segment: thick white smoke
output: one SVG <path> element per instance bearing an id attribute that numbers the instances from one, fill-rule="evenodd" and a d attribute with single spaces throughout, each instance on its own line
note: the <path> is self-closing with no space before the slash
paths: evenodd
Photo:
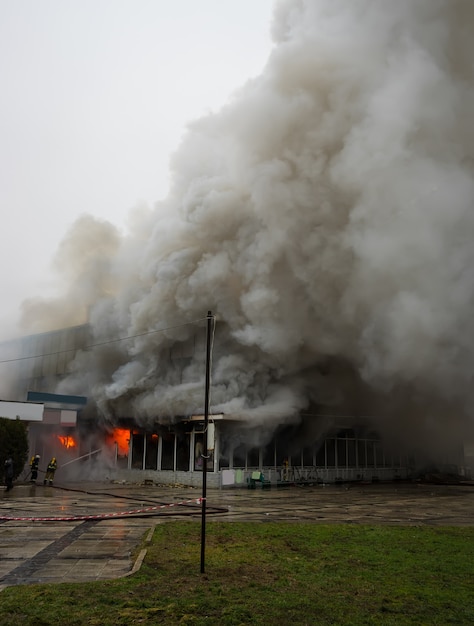
<path id="1" fill-rule="evenodd" d="M 108 240 L 86 264 L 69 259 L 66 270 L 76 272 L 72 285 L 80 283 L 80 305 L 88 307 L 95 341 L 134 335 L 202 319 L 210 308 L 217 316 L 213 361 L 212 410 L 261 423 L 279 424 L 313 405 L 368 409 L 359 399 L 373 393 L 374 408 L 386 414 L 396 407 L 396 421 L 435 420 L 440 432 L 472 415 L 474 304 L 474 160 L 474 73 L 474 3 L 467 0 L 281 0 L 276 3 L 272 30 L 275 46 L 262 75 L 237 91 L 222 111 L 194 122 L 172 160 L 172 184 L 168 197 L 151 212 L 142 211 L 120 243 L 107 225 L 89 222 L 86 234 L 81 220 L 69 236 L 77 240 L 76 260 L 105 227 Z M 94 396 L 104 411 L 115 413 L 125 400 L 142 419 L 193 413 L 203 405 L 205 323 L 201 322 L 121 342 L 85 354 L 76 362 L 76 374 L 61 388 Z M 25 315 L 37 321 L 53 315 L 48 303 L 26 303 Z M 73 288 L 67 302 L 79 305 Z"/>

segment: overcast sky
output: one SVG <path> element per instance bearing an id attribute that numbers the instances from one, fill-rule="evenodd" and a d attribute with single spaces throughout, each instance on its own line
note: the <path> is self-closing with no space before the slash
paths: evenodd
<path id="1" fill-rule="evenodd" d="M 190 120 L 220 108 L 232 92 L 262 70 L 271 49 L 270 28 L 273 0 L 0 0 L 0 201 L 2 220 L 0 258 L 2 293 L 0 313 L 0 340 L 20 334 L 17 324 L 22 300 L 51 292 L 53 282 L 50 263 L 61 239 L 79 215 L 89 213 L 123 227 L 129 210 L 143 203 L 151 205 L 165 196 L 168 188 L 168 162 Z"/>

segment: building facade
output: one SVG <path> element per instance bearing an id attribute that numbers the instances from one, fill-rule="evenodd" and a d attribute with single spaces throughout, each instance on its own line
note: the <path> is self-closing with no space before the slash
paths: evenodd
<path id="1" fill-rule="evenodd" d="M 200 485 L 202 481 L 203 455 L 205 436 L 208 450 L 207 469 L 209 487 L 238 487 L 258 484 L 269 485 L 331 483 L 354 481 L 370 481 L 402 480 L 416 475 L 416 460 L 403 450 L 395 450 L 362 420 L 348 424 L 344 420 L 314 413 L 301 415 L 294 424 L 278 426 L 269 438 L 265 438 L 247 423 L 230 419 L 223 414 L 209 416 L 208 431 L 204 432 L 204 419 L 202 415 L 177 416 L 165 423 L 157 421 L 144 427 L 133 415 L 117 415 L 113 422 L 103 419 L 89 396 L 67 396 L 56 393 L 58 385 L 68 374 L 68 366 L 79 350 L 87 350 L 91 342 L 89 328 L 85 325 L 21 338 L 0 345 L 0 371 L 3 399 L 15 402 L 34 402 L 43 406 L 42 420 L 30 420 L 30 454 L 40 454 L 46 464 L 49 457 L 57 456 L 60 468 L 58 475 L 63 479 L 101 479 L 167 484 Z M 470 474 L 461 446 L 454 460 L 459 473 Z M 326 425 L 316 436 L 308 436 L 309 427 L 317 419 Z"/>

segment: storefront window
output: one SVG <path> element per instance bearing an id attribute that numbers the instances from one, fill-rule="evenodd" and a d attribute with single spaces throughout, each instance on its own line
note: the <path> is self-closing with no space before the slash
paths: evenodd
<path id="1" fill-rule="evenodd" d="M 326 442 L 326 456 L 327 468 L 331 468 L 335 467 L 336 460 L 335 455 L 335 440 L 333 439 L 328 439 Z"/>
<path id="2" fill-rule="evenodd" d="M 243 445 L 240 445 L 234 449 L 233 454 L 233 467 L 238 468 L 245 468 L 246 464 L 246 453 L 245 449 Z"/>
<path id="3" fill-rule="evenodd" d="M 174 433 L 165 433 L 162 437 L 162 459 L 161 470 L 174 470 L 174 459 L 175 441 L 175 437 Z"/>
<path id="4" fill-rule="evenodd" d="M 326 467 L 325 443 L 324 441 L 323 441 L 317 450 L 316 457 L 316 466 L 318 467 L 322 467 L 322 468 Z"/>
<path id="5" fill-rule="evenodd" d="M 347 442 L 347 449 L 348 467 L 352 468 L 356 467 L 356 441 L 353 439 L 348 439 Z"/>
<path id="6" fill-rule="evenodd" d="M 375 457 L 375 461 L 376 467 L 383 467 L 384 465 L 384 455 L 380 442 L 374 442 Z"/>
<path id="7" fill-rule="evenodd" d="M 303 450 L 303 466 L 307 467 L 309 466 L 313 466 L 314 464 L 314 459 L 313 455 L 314 451 L 312 447 L 305 447 Z"/>
<path id="8" fill-rule="evenodd" d="M 202 471 L 203 467 L 204 441 L 204 433 L 195 433 L 194 454 L 194 471 Z M 207 471 L 213 471 L 214 455 L 214 451 L 208 451 L 207 460 Z"/>
<path id="9" fill-rule="evenodd" d="M 250 468 L 258 468 L 259 466 L 259 448 L 254 448 L 250 450 L 249 450 L 247 454 L 247 466 Z"/>
<path id="10" fill-rule="evenodd" d="M 275 467 L 275 440 L 272 440 L 263 450 L 263 456 L 262 463 L 264 467 Z"/>
<path id="11" fill-rule="evenodd" d="M 373 441 L 367 441 L 367 467 L 371 467 L 370 468 L 374 467 L 375 463 L 375 442 Z"/>
<path id="12" fill-rule="evenodd" d="M 158 450 L 159 436 L 154 433 L 152 434 L 146 434 L 146 453 L 145 468 L 149 470 L 156 470 L 157 468 Z"/>
<path id="13" fill-rule="evenodd" d="M 144 435 L 136 431 L 133 431 L 132 436 L 132 469 L 142 469 L 143 467 L 144 440 Z"/>
<path id="14" fill-rule="evenodd" d="M 361 468 L 366 468 L 367 464 L 366 444 L 366 440 L 358 440 L 357 442 L 358 460 L 358 467 Z"/>
<path id="15" fill-rule="evenodd" d="M 182 471 L 189 471 L 190 459 L 190 437 L 189 433 L 181 433 L 176 435 L 177 439 L 177 470 Z"/>
<path id="16" fill-rule="evenodd" d="M 347 468 L 346 449 L 346 439 L 338 439 L 336 440 L 337 444 L 337 466 L 340 468 Z"/>

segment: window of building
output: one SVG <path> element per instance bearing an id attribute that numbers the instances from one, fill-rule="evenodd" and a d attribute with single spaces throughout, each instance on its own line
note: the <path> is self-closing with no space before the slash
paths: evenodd
<path id="1" fill-rule="evenodd" d="M 233 468 L 246 468 L 246 454 L 245 447 L 241 444 L 233 449 Z"/>
<path id="2" fill-rule="evenodd" d="M 259 468 L 259 448 L 251 448 L 247 453 L 247 467 L 252 468 Z"/>
<path id="3" fill-rule="evenodd" d="M 275 440 L 273 439 L 268 445 L 263 448 L 263 454 L 262 463 L 263 467 L 275 467 Z"/>
<path id="4" fill-rule="evenodd" d="M 358 440 L 357 443 L 358 466 L 360 468 L 366 468 L 367 466 L 367 461 L 366 440 Z"/>
<path id="5" fill-rule="evenodd" d="M 337 466 L 340 468 L 347 468 L 347 440 L 338 438 L 336 441 L 337 457 Z"/>
<path id="6" fill-rule="evenodd" d="M 146 450 L 145 469 L 152 470 L 157 470 L 158 452 L 159 436 L 155 433 L 148 433 L 146 436 Z"/>
<path id="7" fill-rule="evenodd" d="M 384 467 L 385 465 L 384 454 L 380 441 L 374 442 L 375 465 L 377 467 Z"/>
<path id="8" fill-rule="evenodd" d="M 194 471 L 202 471 L 204 463 L 203 455 L 204 451 L 204 433 L 195 433 L 194 444 Z M 207 458 L 207 472 L 214 471 L 214 451 L 208 449 Z"/>
<path id="9" fill-rule="evenodd" d="M 177 458 L 176 460 L 177 470 L 182 471 L 189 471 L 190 461 L 190 433 L 178 433 L 176 436 L 176 454 Z"/>
<path id="10" fill-rule="evenodd" d="M 226 454 L 221 454 L 219 457 L 219 469 L 226 469 L 230 467 L 230 461 L 228 453 Z"/>
<path id="11" fill-rule="evenodd" d="M 305 447 L 303 450 L 303 466 L 312 466 L 315 464 L 314 461 L 314 451 L 313 447 Z"/>
<path id="12" fill-rule="evenodd" d="M 367 452 L 366 467 L 371 468 L 375 467 L 375 442 L 368 439 L 366 449 L 367 447 Z"/>
<path id="13" fill-rule="evenodd" d="M 356 441 L 353 439 L 348 439 L 347 442 L 347 457 L 348 467 L 352 467 L 352 468 L 356 467 L 357 463 L 356 450 Z"/>
<path id="14" fill-rule="evenodd" d="M 334 468 L 336 465 L 336 456 L 335 452 L 336 448 L 335 441 L 334 439 L 327 439 L 326 442 L 326 467 L 330 468 Z"/>
<path id="15" fill-rule="evenodd" d="M 174 433 L 165 432 L 162 436 L 162 457 L 161 470 L 174 470 L 175 441 L 175 437 Z"/>
<path id="16" fill-rule="evenodd" d="M 132 431 L 132 454 L 131 465 L 132 469 L 143 469 L 144 442 L 144 434 L 140 433 L 137 431 Z"/>
<path id="17" fill-rule="evenodd" d="M 318 467 L 325 468 L 326 466 L 326 450 L 325 441 L 324 441 L 320 443 L 316 453 L 316 466 Z"/>

